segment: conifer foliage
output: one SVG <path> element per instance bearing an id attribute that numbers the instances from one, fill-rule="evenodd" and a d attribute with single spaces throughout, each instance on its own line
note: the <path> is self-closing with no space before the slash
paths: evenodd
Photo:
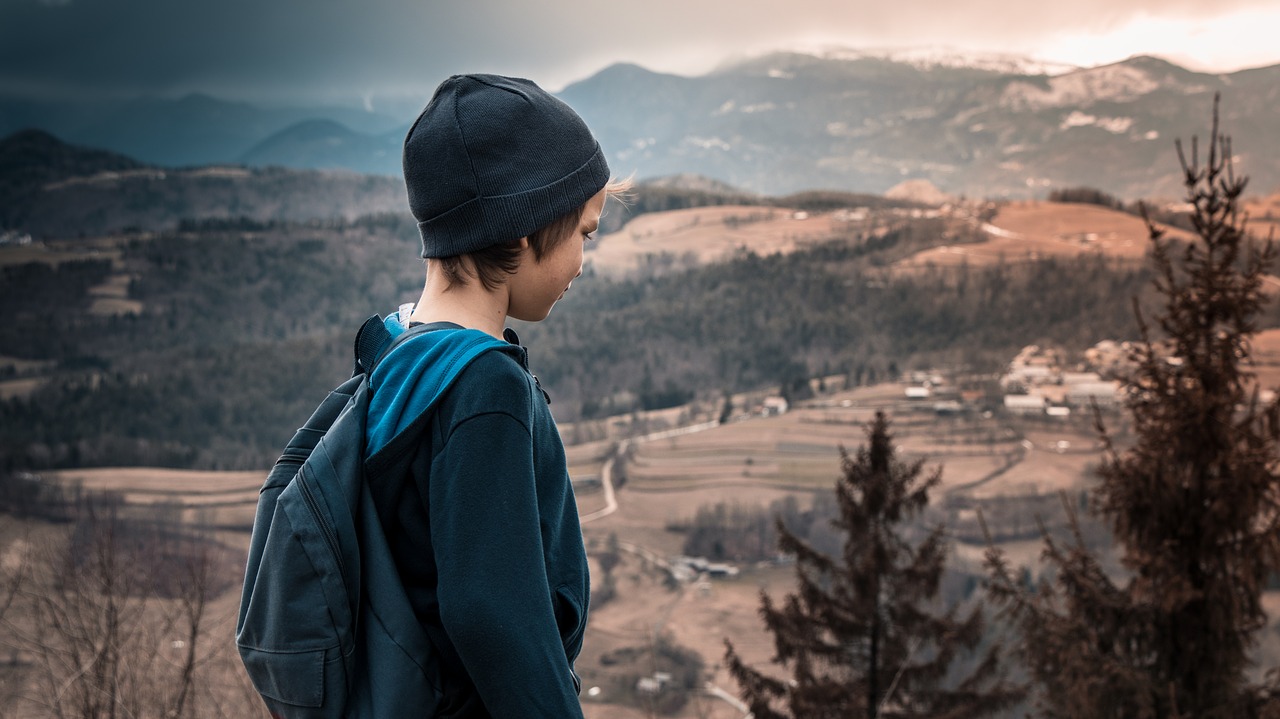
<path id="1" fill-rule="evenodd" d="M 965 677 L 947 677 L 954 660 L 978 646 L 983 634 L 982 614 L 976 609 L 960 619 L 956 608 L 937 616 L 928 607 L 936 597 L 947 549 L 942 527 L 933 528 L 917 545 L 908 540 L 910 524 L 927 507 L 929 491 L 940 482 L 941 469 L 925 474 L 922 460 L 908 464 L 897 458 L 887 418 L 879 411 L 868 429 L 869 443 L 851 457 L 841 448 L 842 476 L 835 486 L 840 514 L 833 524 L 846 535 L 842 555 L 835 558 L 819 552 L 778 523 L 780 549 L 796 558 L 798 590 L 777 605 L 762 591 L 760 612 L 775 641 L 775 660 L 791 672 L 790 682 L 746 665 L 726 639 L 726 660 L 755 719 L 950 718 L 985 717 L 1021 699 L 1021 692 L 1001 676 L 998 648 L 988 648 Z"/>
<path id="2" fill-rule="evenodd" d="M 1115 581 L 1077 537 L 1074 546 L 1046 537 L 1044 556 L 1055 577 L 1030 593 L 1017 585 L 1002 554 L 991 548 L 987 561 L 993 579 L 990 589 L 1017 620 L 1028 668 L 1042 689 L 1040 704 L 1045 716 L 1102 718 L 1251 717 L 1262 715 L 1268 689 L 1248 682 L 1249 651 L 1266 620 L 1260 598 L 1268 575 L 1280 569 L 1280 485 L 1277 481 L 1277 403 L 1261 403 L 1248 366 L 1256 319 L 1266 298 L 1261 287 L 1275 254 L 1272 244 L 1252 241 L 1237 207 L 1247 179 L 1233 174 L 1231 141 L 1218 133 L 1217 102 L 1206 162 L 1201 166 L 1194 139 L 1190 158 L 1177 145 L 1196 237 L 1190 244 L 1168 241 L 1149 221 L 1156 290 L 1162 301 L 1153 332 L 1135 301 L 1142 338 L 1131 358 L 1134 368 L 1125 382 L 1134 442 L 1118 449 L 1098 420 L 1105 447 L 1092 509 L 1112 530 L 1127 577 Z"/>

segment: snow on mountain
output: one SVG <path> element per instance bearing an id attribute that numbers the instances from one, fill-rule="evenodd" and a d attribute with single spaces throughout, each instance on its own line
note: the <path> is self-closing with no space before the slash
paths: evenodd
<path id="1" fill-rule="evenodd" d="M 845 60 L 878 59 L 906 64 L 924 70 L 940 67 L 955 68 L 968 68 L 1012 75 L 1043 75 L 1054 76 L 1079 70 L 1077 65 L 1037 59 L 1009 53 L 973 52 L 944 47 L 852 48 L 844 46 L 820 45 L 790 51 L 829 60 Z"/>
<path id="2" fill-rule="evenodd" d="M 1065 130 L 1075 127 L 1086 127 L 1093 126 L 1098 127 L 1114 134 L 1121 134 L 1126 132 L 1134 125 L 1134 119 L 1130 117 L 1100 117 L 1074 110 L 1059 125 L 1059 130 Z"/>

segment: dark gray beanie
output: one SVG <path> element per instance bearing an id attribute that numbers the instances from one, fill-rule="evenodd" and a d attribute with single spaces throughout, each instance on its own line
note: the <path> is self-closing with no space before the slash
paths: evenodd
<path id="1" fill-rule="evenodd" d="M 403 165 L 410 207 L 421 231 L 424 259 L 453 256 L 517 240 L 581 206 L 604 187 L 610 174 L 603 152 L 584 122 L 569 106 L 528 80 L 494 75 L 458 75 L 445 80 L 409 130 L 404 144 Z"/>

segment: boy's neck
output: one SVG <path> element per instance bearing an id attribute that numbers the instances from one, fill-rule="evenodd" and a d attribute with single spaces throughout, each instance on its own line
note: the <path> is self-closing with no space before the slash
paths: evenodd
<path id="1" fill-rule="evenodd" d="M 450 285 L 442 273 L 435 271 L 435 265 L 429 261 L 424 289 L 411 317 L 413 322 L 431 323 L 443 321 L 482 331 L 501 340 L 506 322 L 509 299 L 506 285 L 490 291 L 474 276 L 465 284 Z"/>

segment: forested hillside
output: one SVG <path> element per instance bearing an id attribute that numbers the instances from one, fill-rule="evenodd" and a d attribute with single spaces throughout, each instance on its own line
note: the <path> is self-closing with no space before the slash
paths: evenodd
<path id="1" fill-rule="evenodd" d="M 266 465 L 327 390 L 348 374 L 352 333 L 364 318 L 416 298 L 421 279 L 416 228 L 407 216 L 387 215 L 346 223 L 284 225 L 243 222 L 189 225 L 181 232 L 124 235 L 78 260 L 6 265 L 0 287 L 7 318 L 0 331 L 8 378 L 36 379 L 38 387 L 0 402 L 3 467 L 10 469 L 55 466 L 133 464 L 245 469 Z M 1082 348 L 1102 338 L 1133 336 L 1128 300 L 1146 281 L 1139 271 L 1103 258 L 1049 261 L 896 274 L 887 270 L 893 260 L 943 241 L 944 227 L 939 220 L 905 220 L 879 236 L 850 235 L 791 255 L 759 256 L 746 252 L 728 262 L 679 272 L 641 274 L 617 281 L 584 277 L 544 324 L 519 327 L 560 420 L 674 403 L 691 397 L 789 383 L 821 373 L 849 373 L 853 381 L 869 381 L 912 367 L 944 362 L 991 368 L 1027 342 L 1042 340 Z M 113 281 L 127 283 L 127 296 L 142 307 L 137 314 L 105 314 L 94 304 L 99 288 Z M 75 241 L 50 247 L 69 252 Z"/>

